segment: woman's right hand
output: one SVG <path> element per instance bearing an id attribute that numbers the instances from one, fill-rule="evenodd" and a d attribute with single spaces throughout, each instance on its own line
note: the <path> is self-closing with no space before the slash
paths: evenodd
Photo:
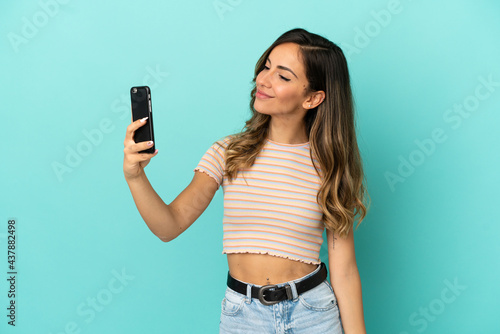
<path id="1" fill-rule="evenodd" d="M 145 142 L 135 143 L 134 138 L 135 131 L 146 124 L 146 118 L 144 118 L 131 123 L 127 128 L 124 143 L 124 158 L 123 169 L 126 180 L 131 180 L 141 175 L 144 169 L 150 161 L 152 157 L 157 156 L 158 150 L 151 154 L 147 153 L 140 153 L 138 152 L 149 148 L 153 145 L 153 141 Z"/>

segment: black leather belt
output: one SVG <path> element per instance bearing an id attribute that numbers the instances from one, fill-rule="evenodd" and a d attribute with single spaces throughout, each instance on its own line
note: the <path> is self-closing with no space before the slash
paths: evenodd
<path id="1" fill-rule="evenodd" d="M 278 288 L 277 285 L 267 285 L 260 287 L 252 286 L 251 291 L 252 298 L 258 298 L 263 305 L 272 305 L 284 300 L 289 300 L 293 299 L 292 291 L 290 285 L 288 284 Z M 313 275 L 299 282 L 295 283 L 296 289 L 299 295 L 317 286 L 327 278 L 327 271 L 325 263 L 320 263 L 321 269 Z M 246 295 L 247 293 L 247 284 L 240 281 L 232 277 L 228 271 L 228 276 L 227 283 L 228 287 L 237 292 Z"/>

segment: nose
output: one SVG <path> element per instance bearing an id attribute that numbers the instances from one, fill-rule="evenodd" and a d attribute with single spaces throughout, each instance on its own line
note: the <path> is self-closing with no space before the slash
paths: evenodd
<path id="1" fill-rule="evenodd" d="M 269 70 L 267 71 L 262 70 L 257 76 L 256 81 L 257 86 L 270 87 L 270 72 Z"/>

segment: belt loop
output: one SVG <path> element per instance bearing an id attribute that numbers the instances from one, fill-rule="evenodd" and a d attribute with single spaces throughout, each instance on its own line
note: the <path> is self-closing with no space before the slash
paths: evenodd
<path id="1" fill-rule="evenodd" d="M 295 282 L 291 281 L 289 282 L 288 283 L 290 287 L 291 287 L 293 299 L 295 301 L 298 297 L 298 295 L 296 287 Z"/>
<path id="2" fill-rule="evenodd" d="M 247 303 L 250 304 L 251 304 L 252 300 L 252 286 L 251 284 L 247 284 L 247 290 L 246 295 Z"/>

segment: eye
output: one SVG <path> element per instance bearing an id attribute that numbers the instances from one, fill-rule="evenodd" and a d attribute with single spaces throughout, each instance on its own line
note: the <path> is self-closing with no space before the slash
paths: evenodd
<path id="1" fill-rule="evenodd" d="M 281 75 L 278 76 L 283 80 L 287 82 L 289 82 L 291 79 L 285 77 Z"/>
<path id="2" fill-rule="evenodd" d="M 269 70 L 270 68 L 266 65 L 265 64 L 263 70 Z"/>

